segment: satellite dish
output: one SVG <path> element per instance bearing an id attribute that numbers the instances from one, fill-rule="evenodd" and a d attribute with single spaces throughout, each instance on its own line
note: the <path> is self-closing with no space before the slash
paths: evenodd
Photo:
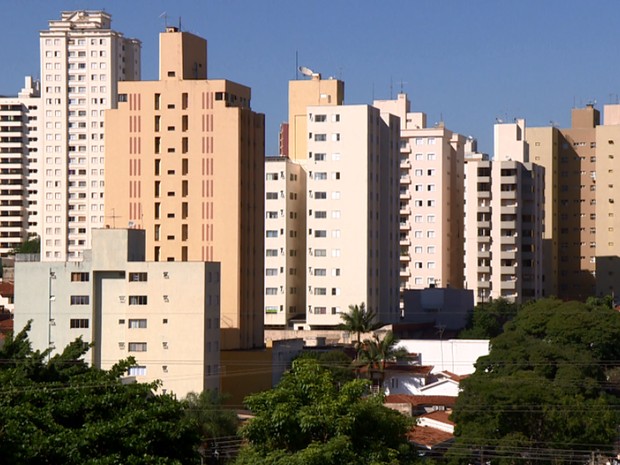
<path id="1" fill-rule="evenodd" d="M 312 70 L 307 67 L 303 66 L 299 66 L 299 70 L 303 75 L 311 77 L 312 76 L 315 74 Z"/>

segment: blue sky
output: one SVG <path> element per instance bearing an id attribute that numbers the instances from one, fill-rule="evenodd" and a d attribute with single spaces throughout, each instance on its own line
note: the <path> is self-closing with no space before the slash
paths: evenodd
<path id="1" fill-rule="evenodd" d="M 618 57 L 620 4 L 617 0 L 522 0 L 515 2 L 492 0 L 305 0 L 127 0 L 123 1 L 33 0 L 0 0 L 3 26 L 0 32 L 0 94 L 13 95 L 21 88 L 24 74 L 38 75 L 38 31 L 47 27 L 47 20 L 58 18 L 61 10 L 104 9 L 113 16 L 113 28 L 142 41 L 142 79 L 157 79 L 158 34 L 165 24 L 160 15 L 166 11 L 169 24 L 177 24 L 180 16 L 183 29 L 207 38 L 209 45 L 209 77 L 231 79 L 253 88 L 253 110 L 267 114 L 267 154 L 274 154 L 277 148 L 277 129 L 287 117 L 287 81 L 295 77 L 295 52 L 299 53 L 299 62 L 325 75 L 344 79 L 346 103 L 366 103 L 395 96 L 403 84 L 415 111 L 425 111 L 431 124 L 443 118 L 448 128 L 479 139 L 479 148 L 490 153 L 494 119 L 526 118 L 528 126 L 548 125 L 551 120 L 563 127 L 570 126 L 570 108 L 596 100 L 599 108 L 611 101 L 616 102 L 620 91 L 620 61 Z"/>

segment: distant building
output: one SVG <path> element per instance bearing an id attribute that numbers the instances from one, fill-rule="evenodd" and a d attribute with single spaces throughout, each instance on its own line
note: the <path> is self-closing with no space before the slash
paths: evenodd
<path id="1" fill-rule="evenodd" d="M 58 353 L 78 337 L 93 345 L 87 355 L 87 361 L 94 366 L 107 369 L 120 360 L 133 355 L 137 363 L 127 373 L 140 381 L 162 380 L 162 389 L 183 396 L 189 392 L 219 388 L 220 342 L 220 294 L 221 278 L 219 264 L 199 262 L 159 262 L 145 261 L 145 232 L 141 230 L 95 229 L 93 233 L 93 249 L 85 252 L 82 261 L 53 262 L 21 261 L 19 255 L 16 264 L 15 304 L 15 327 L 18 332 L 32 319 L 32 328 L 29 335 L 34 350 L 52 349 L 52 354 Z"/>
<path id="2" fill-rule="evenodd" d="M 466 203 L 465 218 L 465 287 L 474 290 L 476 302 L 481 303 L 500 297 L 519 303 L 544 297 L 543 276 L 544 263 L 543 257 L 544 199 L 545 171 L 542 166 L 529 162 L 528 148 L 524 138 L 525 120 L 518 120 L 515 124 L 495 124 L 495 158 L 491 161 L 478 157 L 467 157 L 465 167 L 465 199 Z"/>
<path id="3" fill-rule="evenodd" d="M 119 83 L 119 108 L 106 112 L 106 225 L 146 229 L 146 259 L 156 261 L 220 261 L 222 276 L 222 343 L 225 350 L 263 347 L 263 316 L 264 182 L 264 116 L 251 110 L 251 89 L 224 79 L 207 79 L 207 41 L 202 38 L 170 26 L 160 36 L 160 80 Z"/>
<path id="4" fill-rule="evenodd" d="M 378 314 L 378 320 L 388 323 L 398 321 L 400 314 L 398 303 L 398 216 L 399 160 L 398 155 L 399 121 L 397 116 L 368 105 L 343 105 L 344 82 L 334 79 L 322 79 L 319 73 L 311 73 L 310 79 L 291 81 L 289 87 L 288 156 L 268 158 L 266 162 L 265 295 L 265 324 L 272 327 L 292 327 L 316 330 L 333 328 L 341 324 L 341 314 L 347 312 L 350 305 L 363 303 Z"/>
<path id="5" fill-rule="evenodd" d="M 403 291 L 407 289 L 423 289 L 432 285 L 444 287 L 463 288 L 463 218 L 464 204 L 463 200 L 464 176 L 463 169 L 466 138 L 445 128 L 442 121 L 428 127 L 426 113 L 410 111 L 410 104 L 406 94 L 399 94 L 396 100 L 375 101 L 374 105 L 382 111 L 391 113 L 399 117 L 401 122 L 400 138 L 399 209 L 400 274 L 401 308 L 403 304 Z"/>
<path id="6" fill-rule="evenodd" d="M 49 21 L 49 28 L 40 32 L 41 92 L 40 114 L 46 125 L 40 124 L 41 138 L 40 169 L 36 176 L 40 193 L 41 261 L 81 260 L 83 251 L 90 248 L 91 229 L 104 227 L 105 222 L 104 193 L 105 146 L 104 133 L 109 131 L 104 125 L 104 110 L 116 107 L 118 95 L 118 81 L 140 80 L 140 41 L 127 38 L 111 28 L 111 15 L 103 11 L 78 10 L 61 12 L 61 19 Z"/>
<path id="7" fill-rule="evenodd" d="M 43 168 L 42 137 L 41 129 L 43 125 L 40 92 L 40 83 L 26 76 L 24 88 L 14 97 L 0 97 L 0 184 L 0 257 L 4 257 L 28 238 L 41 235 L 41 186 L 39 182 Z"/>
<path id="8" fill-rule="evenodd" d="M 432 323 L 440 330 L 456 330 L 463 329 L 467 324 L 469 315 L 473 312 L 474 302 L 474 295 L 472 289 L 434 288 L 429 288 L 420 290 L 404 290 L 404 304 L 403 323 Z"/>

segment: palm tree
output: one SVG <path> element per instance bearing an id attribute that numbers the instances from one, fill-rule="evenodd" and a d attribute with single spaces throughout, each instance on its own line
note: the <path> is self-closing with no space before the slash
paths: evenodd
<path id="1" fill-rule="evenodd" d="M 399 340 L 392 331 L 387 331 L 382 338 L 375 334 L 372 339 L 366 339 L 358 352 L 358 365 L 367 367 L 369 372 L 375 371 L 379 373 L 380 385 L 383 383 L 385 369 L 387 362 L 393 362 L 403 358 L 408 355 L 408 351 L 403 346 L 398 346 Z"/>
<path id="2" fill-rule="evenodd" d="M 356 349 L 359 350 L 361 342 L 361 334 L 373 331 L 381 327 L 381 324 L 376 321 L 376 312 L 372 310 L 366 309 L 365 304 L 361 303 L 360 305 L 349 305 L 349 312 L 341 314 L 341 318 L 343 321 L 342 328 L 352 333 L 357 333 L 356 344 Z"/>

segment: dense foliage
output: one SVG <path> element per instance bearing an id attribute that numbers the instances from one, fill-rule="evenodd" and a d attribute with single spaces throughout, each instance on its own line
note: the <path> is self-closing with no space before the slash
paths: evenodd
<path id="1" fill-rule="evenodd" d="M 184 464 L 195 463 L 197 458 L 195 447 L 199 442 L 198 431 L 192 423 L 186 420 L 182 404 L 170 395 L 156 395 L 157 383 L 139 383 L 123 384 L 122 378 L 134 361 L 130 359 L 120 362 L 108 371 L 89 367 L 82 358 L 88 347 L 80 340 L 76 340 L 60 354 L 51 357 L 45 352 L 33 351 L 27 337 L 29 326 L 14 337 L 9 337 L 0 349 L 0 462 L 14 465 L 31 464 Z"/>
<path id="2" fill-rule="evenodd" d="M 249 443 L 242 451 L 236 463 L 245 465 L 254 464 L 288 465 L 385 464 L 409 463 L 412 451 L 404 435 L 410 426 L 408 419 L 399 413 L 384 407 L 380 396 L 364 397 L 368 390 L 368 382 L 363 380 L 351 380 L 339 388 L 333 381 L 331 372 L 321 367 L 316 360 L 300 359 L 295 361 L 292 368 L 283 378 L 277 387 L 269 391 L 249 396 L 245 402 L 255 416 L 242 429 L 242 434 Z"/>
<path id="3" fill-rule="evenodd" d="M 460 332 L 459 338 L 464 339 L 489 339 L 497 336 L 502 333 L 504 325 L 515 317 L 519 309 L 519 305 L 502 298 L 498 298 L 488 302 L 482 303 L 476 306 L 470 316 L 466 329 Z"/>
<path id="4" fill-rule="evenodd" d="M 584 303 L 545 299 L 523 307 L 513 321 L 507 323 L 503 334 L 491 340 L 491 350 L 489 355 L 478 360 L 475 373 L 461 383 L 462 391 L 459 397 L 452 417 L 456 424 L 456 442 L 451 452 L 453 460 L 468 464 L 473 460 L 491 460 L 495 463 L 513 463 L 517 460 L 563 463 L 572 460 L 584 461 L 590 450 L 606 450 L 617 438 L 617 426 L 620 420 L 618 399 L 614 394 L 617 383 L 611 384 L 607 381 L 617 374 L 617 366 L 620 360 L 620 315 L 603 302 L 594 300 Z"/>
<path id="5" fill-rule="evenodd" d="M 34 238 L 27 239 L 12 251 L 13 254 L 35 254 L 40 253 L 40 237 L 32 237 Z"/>

